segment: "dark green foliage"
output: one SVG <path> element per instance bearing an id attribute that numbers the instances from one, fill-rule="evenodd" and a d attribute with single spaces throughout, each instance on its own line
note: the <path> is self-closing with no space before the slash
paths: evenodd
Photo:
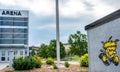
<path id="1" fill-rule="evenodd" d="M 42 44 L 39 51 L 39 56 L 44 58 L 53 57 L 51 58 L 56 58 L 56 40 L 51 40 L 49 45 Z M 67 55 L 66 54 L 65 48 L 61 42 L 60 43 L 60 57 L 63 58 Z"/>
<path id="2" fill-rule="evenodd" d="M 49 57 L 57 58 L 56 57 L 56 40 L 51 40 L 49 46 L 50 46 L 49 49 L 49 54 L 47 55 L 51 55 Z M 60 58 L 64 58 L 66 55 L 65 47 L 64 46 L 62 42 L 60 42 Z"/>
<path id="3" fill-rule="evenodd" d="M 48 59 L 47 57 L 46 64 L 51 65 L 55 64 L 54 63 L 54 59 L 49 57 Z"/>
<path id="4" fill-rule="evenodd" d="M 39 51 L 39 53 L 38 53 L 40 57 L 47 58 L 48 56 L 47 52 L 48 54 L 48 49 L 49 45 L 41 44 Z"/>
<path id="5" fill-rule="evenodd" d="M 13 62 L 13 68 L 16 70 L 24 70 L 33 69 L 35 66 L 35 60 L 31 57 L 24 57 L 26 58 L 21 57 L 20 58 L 14 59 Z"/>
<path id="6" fill-rule="evenodd" d="M 81 56 L 88 52 L 87 47 L 87 38 L 85 34 L 83 34 L 79 31 L 78 30 L 75 34 L 71 34 L 69 37 L 68 43 L 70 44 L 70 52 L 72 55 L 76 55 Z"/>
<path id="7" fill-rule="evenodd" d="M 32 56 L 36 55 L 35 50 L 33 48 L 31 54 Z"/>
<path id="8" fill-rule="evenodd" d="M 69 67 L 70 64 L 66 61 L 64 64 L 65 67 Z"/>
<path id="9" fill-rule="evenodd" d="M 80 66 L 83 66 L 88 67 L 88 54 L 83 54 L 85 55 L 81 56 L 80 61 Z"/>

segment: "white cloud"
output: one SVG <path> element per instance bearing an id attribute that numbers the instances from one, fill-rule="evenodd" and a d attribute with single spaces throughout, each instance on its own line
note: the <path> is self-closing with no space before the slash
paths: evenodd
<path id="1" fill-rule="evenodd" d="M 24 9 L 28 9 L 34 12 L 36 15 L 39 14 L 44 16 L 49 15 L 54 15 L 55 11 L 54 12 L 55 8 L 54 10 L 55 5 L 54 1 L 50 0 L 9 0 L 9 3 L 8 0 L 0 0 L 0 2 L 1 4 L 9 7 L 10 6 L 18 6 L 23 8 Z"/>
<path id="2" fill-rule="evenodd" d="M 104 2 L 103 0 L 93 0 L 89 1 L 89 2 L 94 5 L 93 9 L 92 14 L 95 18 L 99 18 L 104 16 L 114 11 L 115 10 L 117 9 L 113 6 Z"/>
<path id="3" fill-rule="evenodd" d="M 92 17 L 99 18 L 104 16 L 116 10 L 116 8 L 112 5 L 107 3 L 102 0 L 67 0 L 69 1 L 65 3 L 67 4 L 61 4 L 60 7 L 61 5 L 60 10 L 61 13 L 59 13 L 63 16 L 68 17 L 79 17 L 81 15 L 85 15 L 83 14 L 88 15 Z M 88 8 L 92 9 L 90 10 L 86 8 Z"/>
<path id="4" fill-rule="evenodd" d="M 85 12 L 85 8 L 83 2 L 82 4 L 81 0 L 69 0 L 69 1 L 65 3 L 67 4 L 62 4 L 60 5 L 60 9 L 61 15 L 66 16 L 73 16 L 71 17 L 77 16 L 81 13 L 84 13 Z"/>
<path id="5" fill-rule="evenodd" d="M 97 18 L 101 17 L 114 11 L 115 9 L 116 11 L 116 7 L 115 6 L 110 4 L 103 0 L 67 0 L 64 2 L 60 2 L 60 14 L 61 16 L 70 17 L 79 17 L 81 15 L 85 15 L 83 14 L 87 15 Z M 10 6 L 18 6 L 24 8 L 22 9 L 27 9 L 32 11 L 33 12 L 37 15 L 40 14 L 38 15 L 44 16 L 51 15 L 55 15 L 55 1 L 53 0 L 9 0 L 9 3 L 8 0 L 0 0 L 0 2 L 1 4 L 9 7 Z M 87 9 L 88 7 L 92 9 L 91 10 Z M 93 6 L 88 6 L 91 5 Z M 117 2 L 116 4 L 118 4 Z M 114 2 L 115 4 L 115 1 Z"/>

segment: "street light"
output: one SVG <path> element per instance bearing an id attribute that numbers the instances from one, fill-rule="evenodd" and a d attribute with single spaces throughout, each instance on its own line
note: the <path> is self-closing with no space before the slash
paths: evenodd
<path id="1" fill-rule="evenodd" d="M 58 0 L 56 0 L 56 40 L 57 50 L 56 48 L 57 52 L 57 67 L 61 66 L 60 65 L 60 46 L 59 33 L 59 4 Z"/>

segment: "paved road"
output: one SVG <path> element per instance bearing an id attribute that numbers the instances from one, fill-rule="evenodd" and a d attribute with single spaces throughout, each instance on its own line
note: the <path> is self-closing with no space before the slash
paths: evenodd
<path id="1" fill-rule="evenodd" d="M 8 66 L 8 63 L 1 63 L 0 61 L 0 70 L 1 70 L 7 66 Z"/>

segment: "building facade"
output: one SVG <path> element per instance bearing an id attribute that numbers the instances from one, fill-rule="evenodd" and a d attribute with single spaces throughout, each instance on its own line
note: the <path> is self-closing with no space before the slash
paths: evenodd
<path id="1" fill-rule="evenodd" d="M 24 10 L 8 10 L 0 9 L 0 62 L 9 62 L 9 56 L 10 58 L 9 54 L 11 50 L 12 51 L 14 52 L 14 57 L 24 56 L 28 56 L 29 55 L 28 40 L 28 29 L 29 15 L 28 11 Z"/>

